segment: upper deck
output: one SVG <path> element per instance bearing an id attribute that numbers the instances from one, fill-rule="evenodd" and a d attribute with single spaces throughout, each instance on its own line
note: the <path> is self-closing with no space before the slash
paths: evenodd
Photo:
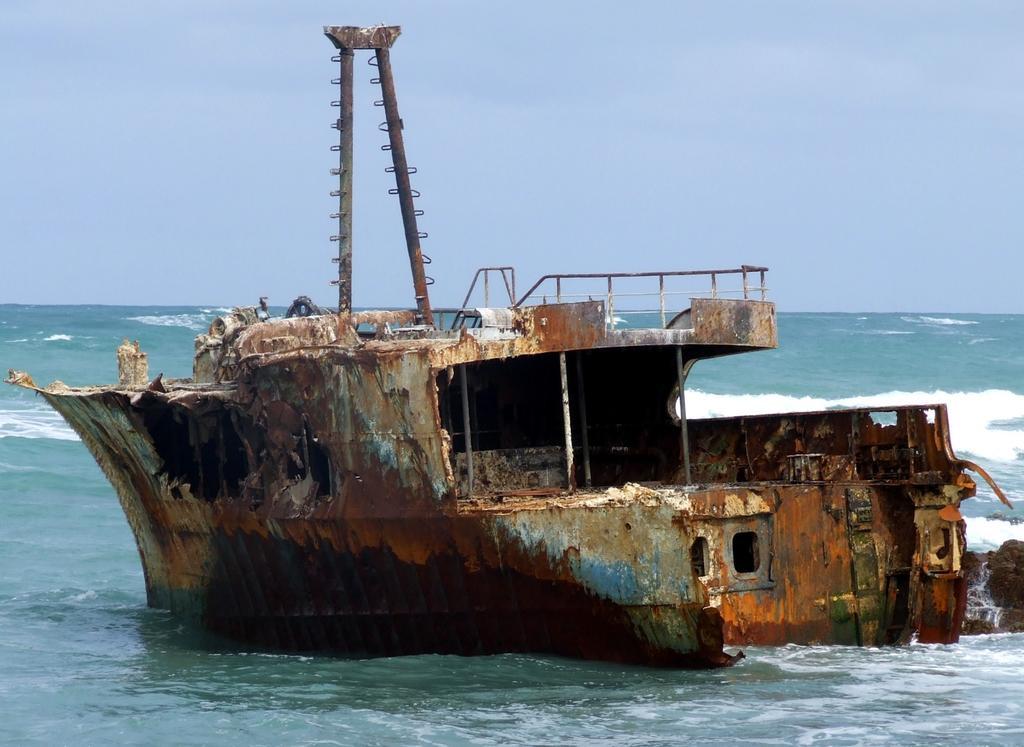
<path id="1" fill-rule="evenodd" d="M 311 349 L 362 350 L 365 354 L 424 351 L 435 369 L 466 363 L 538 354 L 615 348 L 670 347 L 683 349 L 685 361 L 777 347 L 775 305 L 767 299 L 766 268 L 747 266 L 728 269 L 660 272 L 545 275 L 524 294 L 517 297 L 514 270 L 506 266 L 478 269 L 461 306 L 433 309 L 433 324 L 418 323 L 416 309 L 329 313 L 315 308 L 310 316 L 254 322 L 256 317 L 216 320 L 208 334 L 198 339 L 194 382 L 201 383 L 230 380 L 238 363 Z M 504 306 L 492 305 L 491 285 L 498 285 Z"/>

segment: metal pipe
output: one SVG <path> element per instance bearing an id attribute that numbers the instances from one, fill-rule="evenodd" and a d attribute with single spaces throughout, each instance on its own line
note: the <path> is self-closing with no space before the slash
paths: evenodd
<path id="1" fill-rule="evenodd" d="M 659 303 L 661 326 L 664 329 L 666 325 L 665 296 L 665 275 L 659 275 Z"/>
<path id="2" fill-rule="evenodd" d="M 467 496 L 472 495 L 474 478 L 473 471 L 473 461 L 469 403 L 467 365 L 463 364 L 460 368 L 461 388 L 461 395 L 465 448 L 467 471 Z"/>
<path id="3" fill-rule="evenodd" d="M 614 330 L 613 290 L 613 284 L 612 275 L 607 275 L 607 306 L 606 310 L 607 316 L 606 324 Z"/>
<path id="4" fill-rule="evenodd" d="M 559 359 L 562 405 L 566 458 L 566 466 L 569 491 L 575 492 L 576 486 L 570 412 L 569 396 L 568 389 L 566 356 L 565 352 L 559 352 Z"/>
<path id="5" fill-rule="evenodd" d="M 418 322 L 433 326 L 433 319 L 429 298 L 412 191 L 402 133 L 403 125 L 399 113 L 388 48 L 380 47 L 375 50 L 379 73 L 383 104 L 385 109 L 387 129 L 406 241 L 413 278 L 417 307 Z"/>
<path id="6" fill-rule="evenodd" d="M 478 268 L 474 275 L 468 291 L 459 309 L 466 309 L 471 298 L 476 285 L 481 275 L 488 271 L 500 271 L 509 296 L 510 304 L 515 304 L 515 273 L 514 268 L 507 266 L 501 267 L 486 267 Z M 511 287 L 505 272 L 510 270 L 511 280 Z"/>
<path id="7" fill-rule="evenodd" d="M 686 373 L 684 369 L 682 347 L 676 347 L 676 359 L 677 377 L 679 389 L 679 411 L 681 435 L 681 448 L 685 479 L 687 485 L 691 484 L 691 471 L 688 436 L 688 429 L 685 402 L 685 385 Z"/>
<path id="8" fill-rule="evenodd" d="M 338 241 L 338 271 L 339 313 L 347 313 L 351 311 L 352 294 L 352 210 L 353 146 L 353 66 L 354 52 L 350 49 L 340 49 L 339 88 L 339 98 L 340 110 L 337 125 L 339 132 L 339 155 L 338 170 L 339 174 Z"/>
<path id="9" fill-rule="evenodd" d="M 578 404 L 579 419 L 580 425 L 581 445 L 583 453 L 584 479 L 586 487 L 590 487 L 592 482 L 587 419 L 585 391 L 583 375 L 582 354 L 578 352 L 574 354 L 577 378 Z"/>

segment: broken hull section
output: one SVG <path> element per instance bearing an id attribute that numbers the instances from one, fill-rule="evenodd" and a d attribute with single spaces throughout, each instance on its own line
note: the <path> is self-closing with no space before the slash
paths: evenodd
<path id="1" fill-rule="evenodd" d="M 681 421 L 674 408 L 686 370 L 700 358 L 775 346 L 774 309 L 762 301 L 695 300 L 678 327 L 615 331 L 600 303 L 542 305 L 497 313 L 498 325 L 475 329 L 389 331 L 395 312 L 221 324 L 197 340 L 196 380 L 99 388 L 35 387 L 24 374 L 10 380 L 40 392 L 74 427 L 115 486 L 139 546 L 150 603 L 190 616 L 212 630 L 272 648 L 330 651 L 360 656 L 423 652 L 486 653 L 530 651 L 653 665 L 718 666 L 732 662 L 724 645 L 795 643 L 879 644 L 957 640 L 965 596 L 960 561 L 965 541 L 958 505 L 976 489 L 949 447 L 947 415 L 942 405 Z"/>
<path id="2" fill-rule="evenodd" d="M 109 392 L 91 396 L 46 395 L 49 401 L 74 426 L 114 484 L 138 542 L 150 605 L 172 610 L 232 638 L 278 649 L 366 656 L 424 653 L 482 654 L 524 651 L 661 666 L 702 667 L 729 665 L 734 658 L 722 652 L 721 619 L 692 578 L 670 510 L 633 505 L 610 510 L 549 509 L 521 514 L 420 512 L 389 516 L 378 508 L 365 515 L 328 497 L 310 513 L 287 497 L 255 506 L 247 499 L 205 501 L 192 495 L 188 486 L 170 484 L 150 438 L 142 435 L 128 395 Z M 638 529 L 633 542 L 607 543 L 607 534 L 635 524 Z M 365 496 L 372 504 L 396 506 L 388 496 Z"/>
<path id="3" fill-rule="evenodd" d="M 965 524 L 959 510 L 960 501 L 975 495 L 976 485 L 963 469 L 977 466 L 957 459 L 951 450 L 945 406 L 904 406 L 885 411 L 854 409 L 692 421 L 695 472 L 705 481 L 747 479 L 773 482 L 764 494 L 771 510 L 715 530 L 709 574 L 704 578 L 712 600 L 726 619 L 726 641 L 770 644 L 830 642 L 875 645 L 905 643 L 914 638 L 924 643 L 950 643 L 958 640 L 967 598 L 961 561 L 966 548 Z M 738 532 L 749 532 L 767 546 L 768 569 L 759 568 L 757 578 L 736 573 L 735 543 Z M 710 510 L 720 518 L 729 508 L 720 506 Z"/>
<path id="4" fill-rule="evenodd" d="M 971 482 L 909 486 L 898 480 L 857 481 L 853 458 L 843 479 L 736 484 L 733 468 L 767 418 L 694 421 L 694 470 L 705 479 L 714 473 L 731 481 L 698 486 L 638 485 L 537 497 L 526 494 L 454 499 L 431 493 L 430 484 L 445 485 L 444 436 L 436 437 L 442 477 L 431 481 L 430 438 L 421 437 L 402 458 L 401 439 L 338 450 L 325 435 L 329 408 L 284 403 L 281 389 L 256 386 L 244 407 L 237 386 L 217 391 L 43 393 L 80 434 L 114 484 L 140 548 L 150 605 L 170 609 L 232 638 L 272 648 L 365 656 L 431 652 L 469 654 L 527 651 L 664 666 L 717 666 L 732 662 L 722 644 L 829 643 L 871 645 L 905 642 L 914 634 L 927 643 L 956 641 L 966 594 L 958 562 L 963 548 L 963 524 L 955 507 Z M 773 416 L 774 460 L 793 470 L 782 443 L 790 430 L 825 432 L 858 417 L 856 412 Z M 420 475 L 391 475 L 379 466 L 381 452 L 393 455 L 388 464 Z M 174 465 L 199 464 L 199 474 L 176 474 Z M 195 459 L 172 456 L 171 448 L 197 451 Z M 336 496 L 317 480 L 348 488 Z M 313 444 L 326 452 L 322 461 L 309 455 Z M 892 440 L 906 438 L 897 426 L 888 426 Z M 728 436 L 745 432 L 742 451 Z M 292 375 L 309 363 L 289 362 Z M 228 456 L 233 447 L 253 457 Z M 862 417 L 871 433 L 880 428 Z M 245 463 L 232 474 L 235 457 Z"/>

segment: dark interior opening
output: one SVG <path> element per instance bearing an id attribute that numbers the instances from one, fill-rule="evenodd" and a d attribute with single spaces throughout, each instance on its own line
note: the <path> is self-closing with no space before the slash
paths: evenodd
<path id="1" fill-rule="evenodd" d="M 900 570 L 888 573 L 886 580 L 886 595 L 887 615 L 889 623 L 886 630 L 886 643 L 895 644 L 901 636 L 909 618 L 909 604 L 910 570 Z"/>
<path id="2" fill-rule="evenodd" d="M 221 494 L 237 496 L 242 482 L 250 471 L 246 451 L 231 411 L 226 409 L 199 412 L 153 398 L 142 400 L 137 409 L 141 414 L 142 424 L 150 435 L 154 448 L 162 462 L 162 471 L 172 480 L 188 484 L 193 495 L 212 502 Z"/>
<path id="3" fill-rule="evenodd" d="M 758 535 L 754 532 L 740 532 L 733 535 L 732 546 L 733 565 L 736 572 L 741 573 L 754 573 L 759 569 L 760 563 Z"/>
<path id="4" fill-rule="evenodd" d="M 681 463 L 679 424 L 670 414 L 667 402 L 678 380 L 674 347 L 629 347 L 567 352 L 566 357 L 571 429 L 577 485 L 584 485 L 584 460 L 589 457 L 593 487 L 648 481 L 674 482 Z M 522 472 L 525 449 L 544 449 L 547 455 L 530 457 L 550 467 L 550 453 L 565 449 L 559 356 L 557 352 L 467 364 L 470 432 L 475 465 L 486 460 L 475 457 L 478 452 L 502 453 L 502 458 Z M 462 367 L 455 367 L 450 379 L 447 370 L 438 373 L 439 406 L 443 424 L 452 439 L 453 465 L 467 451 L 462 406 Z M 581 401 L 585 399 L 588 449 L 584 452 Z M 490 483 L 489 488 L 500 489 L 502 485 Z"/>
<path id="5" fill-rule="evenodd" d="M 198 491 L 199 479 L 199 469 L 195 461 L 190 436 L 189 417 L 187 412 L 182 408 L 160 402 L 148 401 L 144 399 L 141 411 L 144 426 L 150 436 L 157 454 L 163 462 L 163 470 L 171 479 L 189 484 L 194 491 Z"/>
<path id="6" fill-rule="evenodd" d="M 211 501 L 216 498 L 221 488 L 221 479 L 220 462 L 218 455 L 220 444 L 219 429 L 213 428 L 209 438 L 200 440 L 199 448 L 201 469 L 199 483 L 199 492 L 204 499 Z"/>
<path id="7" fill-rule="evenodd" d="M 327 452 L 315 439 L 307 422 L 305 432 L 309 465 L 308 464 L 309 473 L 317 486 L 316 497 L 328 497 L 331 492 L 331 473 L 329 456 Z"/>
<path id="8" fill-rule="evenodd" d="M 690 555 L 692 568 L 696 576 L 706 576 L 708 571 L 708 544 L 706 538 L 702 537 L 698 537 L 694 541 L 691 546 Z"/>
<path id="9" fill-rule="evenodd" d="M 563 439 L 559 365 L 557 354 L 547 354 L 481 362 L 467 365 L 471 443 L 474 451 L 560 445 Z M 438 376 L 441 415 L 452 440 L 453 451 L 460 454 L 466 451 L 462 402 L 462 377 L 457 367 L 453 381 L 449 381 L 446 372 Z"/>
<path id="10" fill-rule="evenodd" d="M 303 455 L 296 451 L 292 451 L 285 455 L 285 474 L 290 481 L 298 481 L 305 478 L 307 470 Z"/>
<path id="11" fill-rule="evenodd" d="M 237 428 L 237 422 L 233 413 L 224 413 L 222 420 L 221 436 L 223 440 L 223 456 L 221 464 L 225 486 L 229 494 L 236 494 L 240 486 L 250 471 L 246 449 Z"/>
<path id="12" fill-rule="evenodd" d="M 328 451 L 318 441 L 308 423 L 303 419 L 302 431 L 292 434 L 291 439 L 294 448 L 284 454 L 284 465 L 286 478 L 294 482 L 301 481 L 309 477 L 316 483 L 316 497 L 321 498 L 331 495 L 331 465 Z"/>

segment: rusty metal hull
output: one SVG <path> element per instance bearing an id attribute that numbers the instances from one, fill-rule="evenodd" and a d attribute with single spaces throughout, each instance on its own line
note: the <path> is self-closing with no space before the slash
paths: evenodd
<path id="1" fill-rule="evenodd" d="M 366 656 L 429 652 L 467 654 L 529 651 L 652 665 L 713 668 L 735 661 L 724 645 L 807 643 L 878 645 L 910 641 L 952 642 L 959 634 L 966 594 L 960 564 L 965 539 L 958 504 L 976 488 L 950 449 L 943 406 L 894 408 L 888 424 L 866 409 L 676 422 L 667 404 L 678 392 L 679 352 L 686 360 L 775 345 L 774 312 L 769 303 L 702 301 L 681 327 L 610 332 L 601 303 L 546 305 L 509 311 L 510 328 L 497 331 L 387 335 L 386 326 L 404 320 L 390 313 L 217 324 L 197 341 L 196 380 L 77 389 L 56 385 L 40 390 L 23 374 L 11 381 L 37 390 L 73 426 L 114 485 L 139 546 L 150 604 L 171 609 L 225 635 L 267 647 Z M 646 370 L 644 386 L 621 389 L 622 372 Z M 689 425 L 686 455 L 680 453 L 679 425 Z M 475 451 L 479 468 L 475 478 L 468 463 Z"/>
<path id="2" fill-rule="evenodd" d="M 150 604 L 194 619 L 213 631 L 269 648 L 367 656 L 424 653 L 480 654 L 527 651 L 658 666 L 691 667 L 724 666 L 734 659 L 722 651 L 721 620 L 675 547 L 678 533 L 671 511 L 624 505 L 614 510 L 564 509 L 554 505 L 526 514 L 447 510 L 445 505 L 394 499 L 403 489 L 372 479 L 369 469 L 358 476 L 359 496 L 314 498 L 317 491 L 305 477 L 274 498 L 262 501 L 245 492 L 209 500 L 192 494 L 193 487 L 168 478 L 165 456 L 161 456 L 152 436 L 160 428 L 139 415 L 147 400 L 174 400 L 163 395 L 134 396 L 109 391 L 85 395 L 45 393 L 48 400 L 75 427 L 115 486 L 139 546 Z M 235 406 L 228 398 L 192 396 L 189 405 L 209 416 Z M 624 524 L 638 527 L 634 542 L 606 543 L 608 532 L 622 533 Z M 268 403 L 279 416 L 284 407 L 275 398 Z M 269 442 L 280 436 L 271 428 L 263 436 Z M 679 558 L 661 560 L 659 547 Z M 193 420 L 185 428 L 194 433 L 203 428 Z M 653 551 L 653 561 L 636 562 Z M 315 417 L 311 408 L 301 420 Z"/>

